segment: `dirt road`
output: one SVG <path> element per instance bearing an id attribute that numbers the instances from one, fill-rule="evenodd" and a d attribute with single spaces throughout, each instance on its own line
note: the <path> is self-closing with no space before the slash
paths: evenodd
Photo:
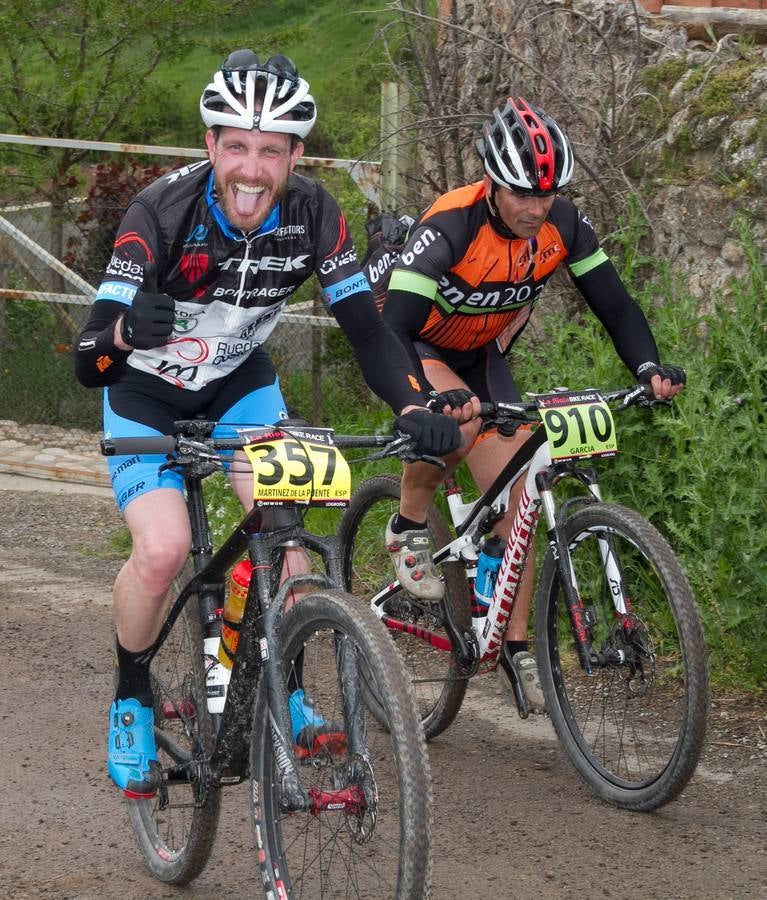
<path id="1" fill-rule="evenodd" d="M 44 898 L 97 900 L 180 897 L 208 900 L 259 896 L 245 786 L 229 789 L 212 863 L 192 886 L 182 891 L 163 887 L 145 874 L 132 842 L 121 797 L 109 784 L 105 769 L 106 712 L 111 698 L 111 616 L 109 587 L 120 562 L 109 557 L 108 538 L 120 525 L 111 500 L 96 495 L 56 494 L 0 489 L 0 680 L 0 746 L 2 750 L 2 803 L 0 807 L 0 898 Z M 702 765 L 680 799 L 655 814 L 627 814 L 602 804 L 579 782 L 557 744 L 547 718 L 521 723 L 492 676 L 473 682 L 463 710 L 453 727 L 430 745 L 435 797 L 433 897 L 437 900 L 465 898 L 568 898 L 572 897 L 715 898 L 767 897 L 767 744 L 764 706 L 725 697 L 715 699 L 712 727 Z"/>

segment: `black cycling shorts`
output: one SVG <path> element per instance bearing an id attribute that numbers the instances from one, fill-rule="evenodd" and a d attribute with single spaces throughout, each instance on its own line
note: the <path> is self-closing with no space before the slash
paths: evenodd
<path id="1" fill-rule="evenodd" d="M 521 395 L 504 357 L 498 349 L 495 340 L 474 350 L 456 350 L 438 347 L 423 341 L 415 341 L 414 346 L 422 362 L 440 361 L 465 382 L 482 402 L 520 402 Z M 428 380 L 428 370 L 426 376 Z"/>

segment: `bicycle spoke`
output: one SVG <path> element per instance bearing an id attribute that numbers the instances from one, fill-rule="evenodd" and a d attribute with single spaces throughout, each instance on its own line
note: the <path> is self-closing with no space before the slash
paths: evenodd
<path id="1" fill-rule="evenodd" d="M 403 720 L 395 710 L 398 692 L 407 690 L 406 679 L 384 629 L 370 617 L 361 617 L 352 607 L 353 600 L 344 603 L 340 617 L 334 605 L 339 594 L 330 592 L 305 598 L 285 617 L 286 659 L 289 686 L 300 682 L 305 698 L 310 698 L 315 727 L 314 742 L 298 734 L 297 747 L 310 747 L 299 760 L 299 774 L 311 806 L 306 812 L 286 813 L 280 808 L 280 782 L 269 735 L 262 730 L 254 736 L 251 767 L 258 784 L 253 810 L 257 841 L 269 861 L 266 874 L 277 873 L 296 898 L 346 898 L 378 900 L 383 896 L 420 896 L 429 874 L 428 835 L 429 792 L 422 732 L 412 706 Z M 371 715 L 359 688 L 362 670 L 386 690 L 386 729 Z M 265 708 L 267 692 L 262 684 L 256 709 L 256 722 L 269 715 Z M 343 740 L 325 740 L 330 735 L 341 735 Z"/>
<path id="2" fill-rule="evenodd" d="M 588 635 L 596 658 L 591 677 L 580 666 L 563 591 L 553 565 L 548 561 L 542 573 L 539 597 L 539 651 L 552 719 L 565 748 L 581 775 L 606 799 L 631 808 L 652 808 L 676 795 L 690 777 L 700 752 L 707 710 L 707 670 L 705 646 L 691 590 L 667 544 L 654 529 L 633 511 L 601 504 L 579 512 L 568 523 L 568 539 L 573 570 L 583 604 L 592 611 Z"/>

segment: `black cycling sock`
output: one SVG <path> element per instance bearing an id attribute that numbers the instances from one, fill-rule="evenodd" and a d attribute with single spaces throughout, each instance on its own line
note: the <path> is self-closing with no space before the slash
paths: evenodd
<path id="1" fill-rule="evenodd" d="M 391 529 L 393 533 L 400 534 L 407 530 L 422 530 L 426 528 L 426 522 L 416 522 L 410 519 L 404 517 L 398 512 L 391 524 Z"/>
<path id="2" fill-rule="evenodd" d="M 507 650 L 509 658 L 513 657 L 517 652 L 528 651 L 529 647 L 529 643 L 526 639 L 521 641 L 505 641 L 505 646 Z"/>
<path id="3" fill-rule="evenodd" d="M 118 672 L 118 682 L 115 696 L 115 700 L 134 698 L 143 706 L 149 707 L 153 706 L 153 697 L 151 689 L 149 673 L 149 662 L 144 659 L 146 651 L 134 652 L 128 651 L 120 645 L 116 638 L 115 642 Z"/>

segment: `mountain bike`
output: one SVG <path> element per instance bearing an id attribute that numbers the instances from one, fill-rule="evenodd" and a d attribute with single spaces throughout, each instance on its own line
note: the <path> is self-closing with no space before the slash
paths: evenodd
<path id="1" fill-rule="evenodd" d="M 599 797 L 616 806 L 634 810 L 653 810 L 679 795 L 696 768 L 706 729 L 709 687 L 708 658 L 699 612 L 687 578 L 664 537 L 638 513 L 626 507 L 603 502 L 596 471 L 587 461 L 617 454 L 615 411 L 652 404 L 643 385 L 623 390 L 554 391 L 535 396 L 531 402 L 482 404 L 482 419 L 509 431 L 523 422 L 534 430 L 483 496 L 467 504 L 453 477 L 442 482 L 453 529 L 434 503 L 427 514 L 433 558 L 445 586 L 444 599 L 438 604 L 421 603 L 393 581 L 384 536 L 387 520 L 399 508 L 400 478 L 392 475 L 374 476 L 357 487 L 341 522 L 345 587 L 368 604 L 389 630 L 410 673 L 428 740 L 445 730 L 458 714 L 470 677 L 495 669 L 542 509 L 548 546 L 537 580 L 534 625 L 538 665 L 548 713 L 564 750 L 578 773 Z M 524 477 L 524 486 L 487 613 L 472 618 L 473 581 L 483 538 L 507 512 L 512 484 Z M 372 676 L 366 683 L 366 702 L 378 713 L 383 696 Z M 398 437 L 375 456 L 407 456 L 407 443 Z M 528 716 L 524 695 L 518 686 L 514 694 L 521 716 Z M 560 481 L 578 487 L 562 492 Z"/>
<path id="2" fill-rule="evenodd" d="M 330 430 L 286 423 L 240 431 L 236 438 L 213 438 L 214 421 L 176 421 L 174 435 L 103 440 L 105 455 L 166 454 L 165 466 L 183 474 L 193 537 L 191 557 L 155 646 L 150 668 L 161 779 L 155 799 L 127 800 L 129 818 L 145 863 L 152 875 L 165 883 L 185 884 L 200 874 L 209 859 L 218 823 L 223 787 L 248 780 L 253 829 L 262 885 L 267 897 L 421 898 L 428 895 L 430 876 L 431 783 L 423 731 L 407 674 L 381 623 L 337 586 L 341 583 L 341 549 L 337 537 L 321 537 L 304 528 L 304 512 L 310 505 L 337 506 L 349 495 L 348 466 Z M 207 698 L 219 690 L 219 660 L 204 651 L 204 641 L 219 634 L 227 573 L 247 551 L 253 569 L 223 710 L 210 712 Z M 253 472 L 254 506 L 214 554 L 202 487 L 206 476 L 241 463 L 245 457 Z M 291 728 L 289 687 L 298 685 L 313 702 L 314 713 L 332 725 L 333 739 L 325 741 L 318 733 L 308 746 L 295 744 Z M 280 583 L 284 555 L 288 547 L 303 547 L 323 562 L 326 571 L 292 576 Z M 366 709 L 360 688 L 359 669 L 374 676 L 380 691 L 377 722 Z M 286 600 L 296 588 L 310 592 L 286 609 Z"/>

